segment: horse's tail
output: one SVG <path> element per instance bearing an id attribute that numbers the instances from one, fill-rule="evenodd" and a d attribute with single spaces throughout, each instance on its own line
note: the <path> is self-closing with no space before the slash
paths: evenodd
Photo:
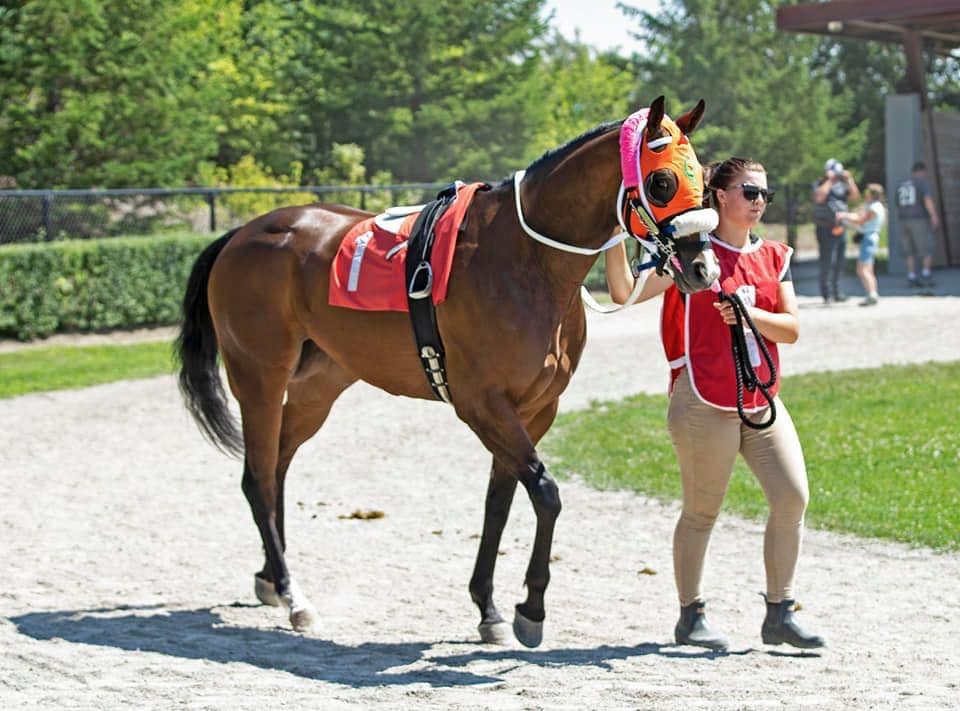
<path id="1" fill-rule="evenodd" d="M 235 419 L 229 411 L 228 403 L 218 369 L 218 346 L 208 303 L 207 290 L 211 270 L 216 259 L 236 231 L 232 230 L 207 246 L 197 258 L 190 273 L 183 302 L 183 319 L 179 335 L 174 345 L 175 357 L 180 362 L 179 385 L 186 407 L 197 423 L 202 432 L 213 444 L 226 453 L 241 457 L 244 451 L 243 440 Z"/>

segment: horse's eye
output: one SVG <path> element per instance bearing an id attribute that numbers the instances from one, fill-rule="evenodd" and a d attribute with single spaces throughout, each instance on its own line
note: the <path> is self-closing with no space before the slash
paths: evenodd
<path id="1" fill-rule="evenodd" d="M 665 207 L 673 199 L 678 189 L 678 181 L 677 176 L 670 170 L 662 169 L 653 172 L 647 179 L 646 186 L 647 197 L 651 203 L 659 207 Z"/>

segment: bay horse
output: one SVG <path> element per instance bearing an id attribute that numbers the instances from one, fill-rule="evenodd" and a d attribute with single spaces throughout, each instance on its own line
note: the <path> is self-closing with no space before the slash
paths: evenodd
<path id="1" fill-rule="evenodd" d="M 561 507 L 558 488 L 534 448 L 555 419 L 559 399 L 577 366 L 586 339 L 586 320 L 578 291 L 601 246 L 623 225 L 623 199 L 619 121 L 601 125 L 534 161 L 520 178 L 477 192 L 457 240 L 446 300 L 437 306 L 436 320 L 446 350 L 450 397 L 457 416 L 471 428 L 492 455 L 481 540 L 468 592 L 480 610 L 480 637 L 485 642 L 505 642 L 510 632 L 493 601 L 493 574 L 500 540 L 518 481 L 526 490 L 536 515 L 536 530 L 525 580 L 527 599 L 516 606 L 513 633 L 524 646 L 537 646 L 541 642 L 554 526 Z M 311 205 L 278 209 L 258 217 L 214 241 L 196 258 L 184 296 L 184 318 L 176 346 L 184 402 L 203 432 L 223 450 L 243 457 L 242 487 L 262 539 L 266 563 L 255 576 L 255 592 L 262 603 L 286 606 L 294 630 L 310 629 L 318 613 L 290 576 L 284 557 L 284 481 L 296 450 L 321 428 L 336 398 L 358 379 L 396 395 L 435 400 L 421 365 L 407 313 L 358 311 L 327 304 L 332 259 L 348 229 L 371 214 L 345 206 Z M 636 165 L 653 162 L 638 190 L 646 210 L 645 224 L 662 236 L 661 246 L 673 255 L 660 263 L 685 293 L 707 288 L 720 273 L 707 240 L 675 230 L 680 216 L 701 211 L 702 173 L 686 137 L 701 120 L 703 101 L 673 123 L 664 113 L 661 96 L 644 112 L 643 139 Z M 240 410 L 242 432 L 232 418 L 218 369 L 218 353 Z M 687 146 L 693 159 L 671 163 L 671 136 Z M 696 191 L 677 189 L 688 178 Z"/>

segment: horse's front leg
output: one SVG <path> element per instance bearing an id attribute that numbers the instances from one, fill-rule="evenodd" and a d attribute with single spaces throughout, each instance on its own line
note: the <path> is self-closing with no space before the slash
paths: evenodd
<path id="1" fill-rule="evenodd" d="M 481 621 L 478 627 L 482 642 L 502 644 L 506 642 L 509 634 L 509 627 L 505 622 L 494 604 L 493 595 L 493 576 L 503 530 L 507 521 L 511 505 L 517 484 L 517 479 L 494 458 L 486 497 L 483 529 L 475 567 L 469 586 L 471 597 L 480 610 Z"/>
<path id="2" fill-rule="evenodd" d="M 514 406 L 502 391 L 496 391 L 472 401 L 483 405 L 468 412 L 458 408 L 458 413 L 472 428 L 515 482 L 519 481 L 527 491 L 537 518 L 536 534 L 525 581 L 528 592 L 527 601 L 517 605 L 513 628 L 515 636 L 524 646 L 535 647 L 541 643 L 545 616 L 544 595 L 550 579 L 549 565 L 554 526 L 561 509 L 558 487 L 536 454 L 533 439 L 538 440 L 550 425 L 556 412 L 556 403 L 552 403 L 535 417 L 527 428 L 521 420 Z M 492 478 L 487 501 L 487 518 L 485 528 L 470 591 L 489 591 L 488 596 L 477 601 L 482 616 L 487 615 L 486 603 L 492 611 L 489 621 L 495 625 L 499 616 L 492 602 L 492 578 L 493 564 L 487 557 L 495 554 L 509 508 L 509 503 L 504 506 L 506 488 L 495 486 Z M 516 483 L 509 488 L 511 498 Z"/>
<path id="3" fill-rule="evenodd" d="M 527 600 L 517 605 L 514 621 L 514 634 L 524 646 L 535 647 L 542 643 L 543 621 L 545 617 L 544 594 L 550 579 L 549 565 L 555 522 L 561 510 L 561 503 L 557 484 L 546 470 L 544 464 L 538 460 L 529 465 L 521 480 L 528 493 L 536 515 L 537 523 L 534 544 L 526 574 Z"/>

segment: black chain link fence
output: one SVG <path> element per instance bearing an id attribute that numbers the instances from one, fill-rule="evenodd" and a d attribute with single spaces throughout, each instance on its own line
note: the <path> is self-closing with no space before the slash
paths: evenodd
<path id="1" fill-rule="evenodd" d="M 380 186 L 314 186 L 291 188 L 205 188 L 94 190 L 0 190 L 0 245 L 70 239 L 83 239 L 125 235 L 148 235 L 173 231 L 210 232 L 225 231 L 277 207 L 315 202 L 338 203 L 375 211 L 394 205 L 418 204 L 433 198 L 444 183 L 417 183 Z M 764 216 L 764 222 L 786 225 L 786 241 L 795 244 L 797 225 L 812 221 L 812 196 L 810 184 L 786 184 L 777 186 L 776 198 Z"/>
<path id="2" fill-rule="evenodd" d="M 0 190 L 0 244 L 26 243 L 68 239 L 84 239 L 124 235 L 147 235 L 174 231 L 211 232 L 224 231 L 278 207 L 316 202 L 337 203 L 377 211 L 397 204 L 418 204 L 433 198 L 444 183 L 417 183 L 411 184 L 376 186 L 315 186 L 291 188 L 193 188 L 171 189 L 73 190 Z"/>

